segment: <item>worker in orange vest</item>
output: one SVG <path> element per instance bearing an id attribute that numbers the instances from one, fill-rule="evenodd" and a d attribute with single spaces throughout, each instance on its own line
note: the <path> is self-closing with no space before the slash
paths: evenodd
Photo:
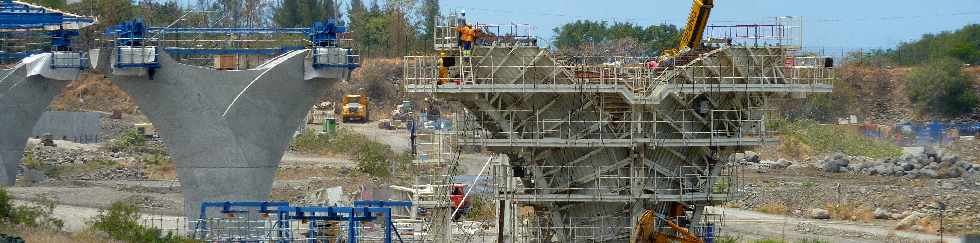
<path id="1" fill-rule="evenodd" d="M 468 24 L 463 26 L 458 27 L 457 30 L 460 34 L 460 39 L 462 43 L 463 49 L 463 56 L 470 56 L 471 54 L 472 46 L 476 38 L 480 31 L 480 30 L 475 28 Z"/>

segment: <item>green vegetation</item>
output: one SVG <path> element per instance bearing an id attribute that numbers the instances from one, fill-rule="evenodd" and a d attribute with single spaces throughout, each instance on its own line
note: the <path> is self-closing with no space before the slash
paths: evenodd
<path id="1" fill-rule="evenodd" d="M 618 50 L 624 53 L 614 53 L 621 55 L 654 55 L 665 49 L 676 48 L 679 38 L 679 30 L 676 26 L 664 24 L 644 27 L 630 23 L 615 23 L 611 25 L 604 21 L 579 20 L 573 23 L 568 23 L 553 30 L 556 36 L 553 44 L 561 51 L 570 51 L 576 49 L 586 49 L 601 48 L 607 50 Z"/>
<path id="2" fill-rule="evenodd" d="M 838 125 L 821 125 L 808 119 L 799 121 L 781 121 L 775 122 L 771 125 L 782 135 L 783 142 L 780 149 L 783 154 L 797 156 L 806 156 L 814 152 L 820 154 L 832 152 L 839 152 L 854 156 L 864 156 L 874 158 L 889 158 L 901 155 L 902 149 L 895 145 L 884 141 L 879 141 L 865 136 L 854 127 Z"/>
<path id="3" fill-rule="evenodd" d="M 472 197 L 470 200 L 470 207 L 464 218 L 467 220 L 483 222 L 493 222 L 496 218 L 495 205 L 492 199 L 479 197 Z"/>
<path id="4" fill-rule="evenodd" d="M 956 59 L 947 57 L 934 59 L 923 65 L 915 68 L 909 73 L 906 86 L 906 93 L 919 110 L 925 113 L 944 115 L 954 117 L 972 112 L 978 103 L 978 98 L 974 88 L 974 81 L 961 70 L 962 63 Z"/>
<path id="5" fill-rule="evenodd" d="M 46 198 L 41 198 L 36 202 L 37 206 L 27 205 L 14 205 L 11 198 L 5 188 L 0 187 L 0 226 L 7 227 L 22 226 L 27 227 L 44 228 L 56 230 L 60 230 L 64 224 L 62 220 L 52 217 L 51 215 L 55 206 L 54 201 Z"/>
<path id="6" fill-rule="evenodd" d="M 302 152 L 322 154 L 327 155 L 340 154 L 349 156 L 357 163 L 360 170 L 373 176 L 380 177 L 387 177 L 392 175 L 393 169 L 402 169 L 407 167 L 411 161 L 411 155 L 404 153 L 397 153 L 391 150 L 390 146 L 372 140 L 366 136 L 352 131 L 348 129 L 339 129 L 335 134 L 325 134 L 305 133 L 295 138 L 290 147 L 294 150 Z"/>
<path id="7" fill-rule="evenodd" d="M 140 215 L 137 206 L 123 202 L 114 202 L 108 210 L 100 210 L 100 213 L 90 222 L 92 227 L 97 230 L 107 233 L 113 239 L 129 242 L 177 243 L 180 242 L 197 242 L 168 232 L 165 235 L 160 229 L 146 227 L 139 224 Z"/>
<path id="8" fill-rule="evenodd" d="M 304 27 L 309 26 L 314 22 L 337 17 L 337 6 L 333 0 L 282 0 L 279 6 L 275 7 L 273 20 L 279 27 Z"/>
<path id="9" fill-rule="evenodd" d="M 913 42 L 903 43 L 896 49 L 882 50 L 876 50 L 866 54 L 861 58 L 862 62 L 883 64 L 916 65 L 926 63 L 930 60 L 942 58 L 954 58 L 964 63 L 968 63 L 976 65 L 980 63 L 980 24 L 971 24 L 953 32 L 944 32 L 937 34 L 926 34 L 919 40 Z"/>
<path id="10" fill-rule="evenodd" d="M 806 189 L 810 189 L 815 187 L 818 185 L 815 182 L 811 181 L 805 181 L 801 183 L 801 188 Z"/>
<path id="11" fill-rule="evenodd" d="M 113 139 L 107 144 L 106 148 L 112 151 L 134 151 L 141 147 L 146 145 L 146 138 L 135 129 L 130 129 L 118 137 Z"/>

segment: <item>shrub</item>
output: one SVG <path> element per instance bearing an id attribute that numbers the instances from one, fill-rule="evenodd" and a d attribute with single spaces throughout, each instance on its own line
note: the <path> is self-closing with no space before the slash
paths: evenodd
<path id="1" fill-rule="evenodd" d="M 973 79 L 964 74 L 961 69 L 962 63 L 955 59 L 949 58 L 941 58 L 930 61 L 923 66 L 914 68 L 909 74 L 906 86 L 906 93 L 919 110 L 925 113 L 946 115 L 952 117 L 972 112 L 978 103 L 978 98 L 973 87 L 974 83 Z"/>
<path id="2" fill-rule="evenodd" d="M 53 209 L 55 208 L 55 201 L 45 198 L 40 198 L 36 203 L 39 205 L 27 205 L 17 206 L 12 204 L 11 198 L 5 188 L 0 187 L 0 224 L 14 226 L 22 226 L 44 228 L 59 230 L 63 227 L 63 221 L 52 216 Z"/>
<path id="3" fill-rule="evenodd" d="M 108 145 L 108 149 L 112 151 L 134 151 L 141 147 L 145 146 L 146 142 L 146 138 L 135 129 L 129 129 L 118 137 L 113 139 Z"/>
<path id="4" fill-rule="evenodd" d="M 468 220 L 484 222 L 492 222 L 496 218 L 495 205 L 491 199 L 487 199 L 479 197 L 473 197 L 471 194 L 470 199 L 470 207 L 464 218 Z"/>
<path id="5" fill-rule="evenodd" d="M 137 206 L 129 203 L 121 202 L 114 202 L 108 210 L 100 210 L 100 213 L 90 223 L 93 229 L 107 233 L 113 239 L 130 242 L 152 242 L 159 243 L 182 242 L 196 242 L 169 232 L 165 234 L 159 229 L 146 227 L 139 224 L 140 215 Z"/>

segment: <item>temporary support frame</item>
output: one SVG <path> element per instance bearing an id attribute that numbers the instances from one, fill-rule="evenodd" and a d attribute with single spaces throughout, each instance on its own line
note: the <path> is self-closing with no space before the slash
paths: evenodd
<path id="1" fill-rule="evenodd" d="M 618 241 L 627 239 L 638 217 L 648 208 L 662 213 L 670 205 L 678 203 L 690 206 L 686 216 L 692 223 L 688 230 L 702 236 L 714 234 L 715 217 L 706 213 L 703 207 L 719 204 L 738 196 L 735 189 L 740 181 L 736 164 L 732 163 L 730 155 L 750 147 L 774 142 L 766 126 L 773 117 L 768 97 L 784 95 L 801 96 L 832 91 L 832 62 L 820 57 L 796 56 L 796 45 L 744 45 L 740 42 L 712 42 L 665 60 L 641 57 L 552 57 L 548 51 L 510 38 L 489 37 L 477 42 L 471 55 L 453 54 L 459 47 L 443 41 L 453 39 L 452 30 L 462 22 L 455 16 L 437 23 L 436 48 L 449 57 L 405 56 L 405 88 L 407 92 L 427 94 L 456 104 L 454 129 L 445 141 L 458 146 L 478 146 L 511 159 L 494 164 L 495 192 L 498 200 L 504 237 L 516 241 L 550 240 L 554 236 L 564 242 Z M 657 227 L 673 237 L 681 234 L 658 223 Z M 532 211 L 533 216 L 516 218 L 516 211 Z M 454 59 L 455 66 L 441 67 L 447 57 Z M 619 214 L 620 218 L 596 221 L 596 215 L 612 217 Z M 783 31 L 776 31 L 772 37 L 779 43 Z M 518 226 L 529 221 L 535 225 Z"/>

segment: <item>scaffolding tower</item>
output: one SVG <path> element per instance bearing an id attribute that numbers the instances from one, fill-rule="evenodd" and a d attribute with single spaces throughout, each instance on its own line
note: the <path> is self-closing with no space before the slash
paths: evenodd
<path id="1" fill-rule="evenodd" d="M 404 58 L 404 88 L 406 92 L 427 94 L 440 101 L 455 104 L 454 126 L 440 138 L 457 146 L 478 146 L 507 158 L 495 162 L 492 169 L 494 192 L 497 202 L 501 242 L 627 242 L 637 229 L 635 225 L 645 210 L 652 210 L 704 238 L 713 235 L 719 217 L 705 213 L 705 207 L 718 205 L 737 197 L 738 171 L 731 159 L 732 154 L 774 141 L 767 126 L 774 117 L 769 100 L 778 97 L 804 98 L 811 93 L 832 92 L 833 62 L 828 58 L 800 55 L 796 33 L 801 32 L 793 21 L 781 18 L 769 25 L 712 26 L 707 33 L 722 33 L 708 38 L 705 45 L 667 59 L 606 56 L 554 56 L 548 49 L 539 47 L 525 25 L 493 25 L 471 24 L 483 32 L 470 51 L 463 51 L 456 29 L 467 22 L 464 16 L 454 15 L 438 20 L 434 38 L 437 56 L 408 56 Z M 662 221 L 656 221 L 654 228 L 664 235 L 681 236 Z"/>

